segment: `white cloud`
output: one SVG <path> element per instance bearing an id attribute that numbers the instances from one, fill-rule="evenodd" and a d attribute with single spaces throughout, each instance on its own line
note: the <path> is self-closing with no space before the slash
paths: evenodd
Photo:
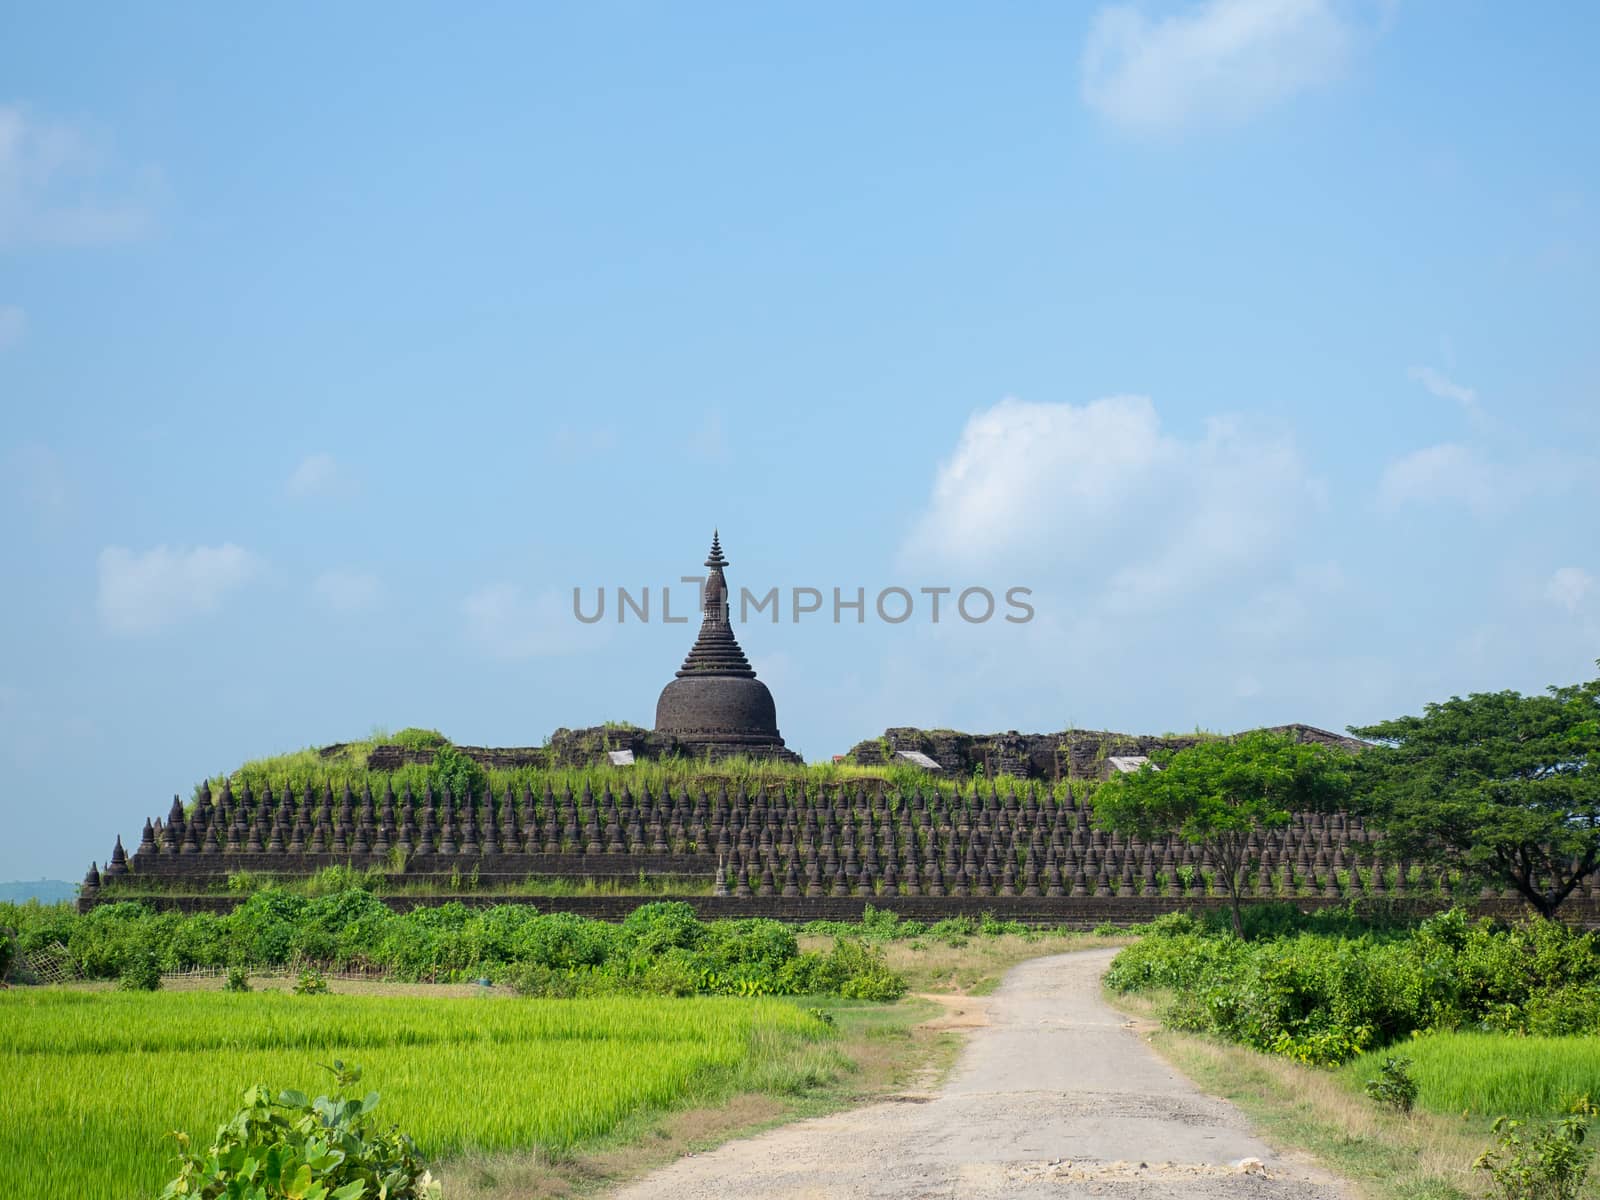
<path id="1" fill-rule="evenodd" d="M 260 560 L 246 549 L 227 543 L 217 547 L 171 548 L 163 544 L 140 554 L 122 547 L 106 547 L 98 557 L 98 604 L 102 627 L 111 634 L 130 635 L 149 633 L 192 616 L 214 612 L 226 595 L 247 583 L 260 570 Z"/>
<path id="2" fill-rule="evenodd" d="M 1489 459 L 1474 447 L 1460 443 L 1442 443 L 1411 452 L 1388 463 L 1380 480 L 1378 494 L 1379 506 L 1390 511 L 1412 504 L 1458 504 L 1483 517 L 1506 511 L 1536 496 L 1559 494 L 1593 475 L 1594 465 L 1586 460 L 1548 451 L 1503 462 Z"/>
<path id="3" fill-rule="evenodd" d="M 1546 585 L 1545 594 L 1547 599 L 1571 613 L 1576 613 L 1583 604 L 1587 596 L 1594 591 L 1596 583 L 1595 577 L 1582 567 L 1566 566 L 1555 570 Z"/>
<path id="4" fill-rule="evenodd" d="M 1455 382 L 1441 372 L 1429 367 L 1411 367 L 1407 376 L 1420 384 L 1433 395 L 1459 404 L 1468 416 L 1476 420 L 1484 416 L 1475 390 Z"/>
<path id="5" fill-rule="evenodd" d="M 346 489 L 348 484 L 333 456 L 326 453 L 316 453 L 304 457 L 286 481 L 285 490 L 289 496 L 298 499 L 329 495 Z"/>
<path id="6" fill-rule="evenodd" d="M 381 584 L 377 576 L 369 572 L 346 569 L 332 569 L 321 574 L 314 583 L 314 590 L 324 606 L 335 613 L 352 614 L 368 611 L 377 605 L 380 596 Z"/>
<path id="7" fill-rule="evenodd" d="M 1142 132 L 1165 131 L 1192 124 L 1212 124 L 1242 120 L 1299 92 L 1337 79 L 1345 66 L 1354 37 L 1326 0 L 1210 0 L 1180 13 L 1153 21 L 1131 4 L 1100 8 L 1093 21 L 1082 56 L 1083 96 L 1088 105 L 1119 126 Z"/>
<path id="8" fill-rule="evenodd" d="M 461 606 L 467 639 L 488 657 L 509 661 L 573 652 L 586 648 L 597 637 L 605 637 L 606 626 L 581 624 L 574 615 L 570 593 L 564 596 L 553 589 L 546 589 L 530 599 L 515 585 L 503 583 L 485 587 L 465 596 Z"/>
<path id="9" fill-rule="evenodd" d="M 117 165 L 78 127 L 63 121 L 38 117 L 21 105 L 0 105 L 0 246 L 31 244 L 86 245 L 124 241 L 142 235 L 149 226 L 150 212 L 161 191 L 160 173 L 148 167 L 130 171 Z"/>
<path id="10" fill-rule="evenodd" d="M 1499 472 L 1469 447 L 1458 443 L 1442 443 L 1412 452 L 1387 464 L 1379 485 L 1380 504 L 1391 509 L 1410 503 L 1458 502 L 1479 511 L 1486 511 L 1494 505 L 1499 488 Z"/>
<path id="11" fill-rule="evenodd" d="M 1299 514 L 1317 507 L 1317 493 L 1291 440 L 1257 435 L 1237 419 L 1213 419 L 1197 440 L 1187 441 L 1163 432 L 1154 404 L 1143 396 L 1117 396 L 1082 405 L 1005 401 L 970 418 L 952 456 L 938 470 L 930 504 L 908 539 L 904 557 L 909 564 L 977 570 L 1007 566 L 1047 572 L 1066 559 L 1081 576 L 1106 581 L 1101 602 L 1115 610 L 1159 608 L 1187 590 L 1228 575 L 1244 565 L 1270 560 Z"/>
<path id="12" fill-rule="evenodd" d="M 27 319 L 25 311 L 17 305 L 0 305 L 0 352 L 9 349 L 20 343 L 25 335 L 27 327 Z"/>

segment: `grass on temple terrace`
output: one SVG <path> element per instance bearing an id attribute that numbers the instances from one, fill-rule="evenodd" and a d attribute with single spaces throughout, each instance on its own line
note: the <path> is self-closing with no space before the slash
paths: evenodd
<path id="1" fill-rule="evenodd" d="M 658 796 L 664 788 L 728 787 L 729 793 L 775 787 L 794 788 L 862 784 L 872 790 L 880 785 L 894 794 L 919 788 L 926 794 L 937 791 L 947 794 L 958 785 L 967 793 L 976 786 L 1064 799 L 1069 787 L 1075 797 L 1086 797 L 1097 784 L 1088 780 L 1053 783 L 1002 776 L 963 778 L 934 775 L 909 764 L 881 765 L 823 762 L 800 764 L 734 756 L 711 761 L 687 758 L 642 761 L 626 766 L 484 768 L 484 776 L 498 800 L 509 786 L 515 794 L 525 785 L 537 800 L 548 783 L 555 797 L 567 790 L 578 797 L 587 785 L 597 797 L 609 786 L 614 793 L 645 787 Z M 358 797 L 363 785 L 370 785 L 376 798 L 387 782 L 399 796 L 408 783 L 418 798 L 431 779 L 428 767 L 413 763 L 392 771 L 370 771 L 367 764 L 372 751 L 390 739 L 379 730 L 369 738 L 345 743 L 327 755 L 314 747 L 248 761 L 230 772 L 221 772 L 207 778 L 214 797 L 228 779 L 236 790 L 247 782 L 257 795 L 269 783 L 277 795 L 289 784 L 300 797 L 308 784 L 321 789 L 326 782 L 337 794 L 346 781 Z"/>

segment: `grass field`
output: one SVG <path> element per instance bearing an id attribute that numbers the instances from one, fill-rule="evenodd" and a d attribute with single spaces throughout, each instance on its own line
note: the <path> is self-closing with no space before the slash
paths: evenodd
<path id="1" fill-rule="evenodd" d="M 317 1094 L 329 1079 L 317 1066 L 337 1057 L 364 1067 L 364 1084 L 384 1096 L 380 1113 L 411 1133 L 428 1157 L 537 1146 L 552 1151 L 603 1135 L 638 1111 L 663 1108 L 739 1086 L 740 1077 L 780 1068 L 798 1088 L 839 1068 L 827 1028 L 793 1002 L 710 998 L 684 1000 L 626 997 L 577 1001 L 219 993 L 96 994 L 54 990 L 0 993 L 0 1072 L 7 1098 L 0 1108 L 0 1160 L 8 1164 L 8 1195 L 23 1200 L 120 1200 L 150 1196 L 170 1174 L 172 1148 L 163 1135 L 180 1128 L 205 1141 L 237 1108 L 241 1091 L 256 1081 Z"/>
<path id="2" fill-rule="evenodd" d="M 1341 1070 L 1346 1084 L 1359 1091 L 1364 1081 L 1375 1076 L 1384 1058 L 1391 1056 L 1412 1059 L 1411 1072 L 1420 1086 L 1418 1103 L 1426 1109 L 1445 1114 L 1548 1116 L 1567 1112 L 1575 1098 L 1585 1096 L 1600 1102 L 1600 1039 L 1591 1036 L 1545 1037 L 1469 1032 L 1428 1035 L 1358 1058 Z"/>
<path id="3" fill-rule="evenodd" d="M 1489 1180 L 1471 1164 L 1493 1142 L 1492 1119 L 1501 1114 L 1550 1119 L 1565 1113 L 1570 1095 L 1596 1083 L 1600 1046 L 1594 1038 L 1541 1038 L 1473 1032 L 1427 1035 L 1364 1056 L 1331 1071 L 1202 1035 L 1161 1028 L 1157 1018 L 1172 997 L 1162 992 L 1120 993 L 1105 991 L 1107 1001 L 1136 1019 L 1155 1050 L 1209 1093 L 1237 1102 L 1272 1144 L 1307 1151 L 1354 1183 L 1359 1195 L 1380 1200 L 1461 1200 L 1484 1195 Z M 1389 1055 L 1410 1058 L 1421 1089 L 1417 1110 L 1404 1117 L 1376 1104 L 1364 1092 L 1364 1084 Z M 1600 1200 L 1600 1176 L 1595 1176 L 1578 1193 L 1585 1200 Z"/>

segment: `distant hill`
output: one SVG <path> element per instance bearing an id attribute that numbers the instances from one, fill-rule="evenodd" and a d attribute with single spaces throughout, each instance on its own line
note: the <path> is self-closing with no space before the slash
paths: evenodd
<path id="1" fill-rule="evenodd" d="M 0 902 L 23 903 L 34 898 L 44 905 L 73 900 L 76 896 L 76 885 L 66 881 L 39 879 L 41 880 L 0 882 Z"/>

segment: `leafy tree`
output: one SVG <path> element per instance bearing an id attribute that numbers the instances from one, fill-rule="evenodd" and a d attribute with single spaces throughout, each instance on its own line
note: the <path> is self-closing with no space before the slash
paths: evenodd
<path id="1" fill-rule="evenodd" d="M 436 750 L 429 768 L 429 782 L 436 788 L 448 787 L 458 804 L 471 802 L 474 798 L 482 796 L 487 783 L 487 773 L 479 763 L 451 745 L 445 745 Z"/>
<path id="2" fill-rule="evenodd" d="M 1513 691 L 1475 694 L 1425 706 L 1423 716 L 1409 716 L 1350 730 L 1381 745 L 1361 755 L 1358 782 L 1367 818 L 1383 832 L 1385 851 L 1456 867 L 1475 877 L 1513 887 L 1544 917 L 1551 918 L 1581 880 L 1600 865 L 1600 682 L 1549 689 L 1546 695 L 1523 696 Z"/>
<path id="3" fill-rule="evenodd" d="M 1242 937 L 1241 895 L 1250 863 L 1250 835 L 1287 826 L 1293 811 L 1333 807 L 1343 798 L 1349 782 L 1347 756 L 1318 743 L 1301 743 L 1281 733 L 1257 732 L 1228 739 L 1206 740 L 1178 752 L 1157 752 L 1139 771 L 1115 777 L 1097 791 L 1094 798 L 1095 820 L 1101 827 L 1146 838 L 1173 834 L 1207 851 L 1230 900 L 1235 934 Z"/>

